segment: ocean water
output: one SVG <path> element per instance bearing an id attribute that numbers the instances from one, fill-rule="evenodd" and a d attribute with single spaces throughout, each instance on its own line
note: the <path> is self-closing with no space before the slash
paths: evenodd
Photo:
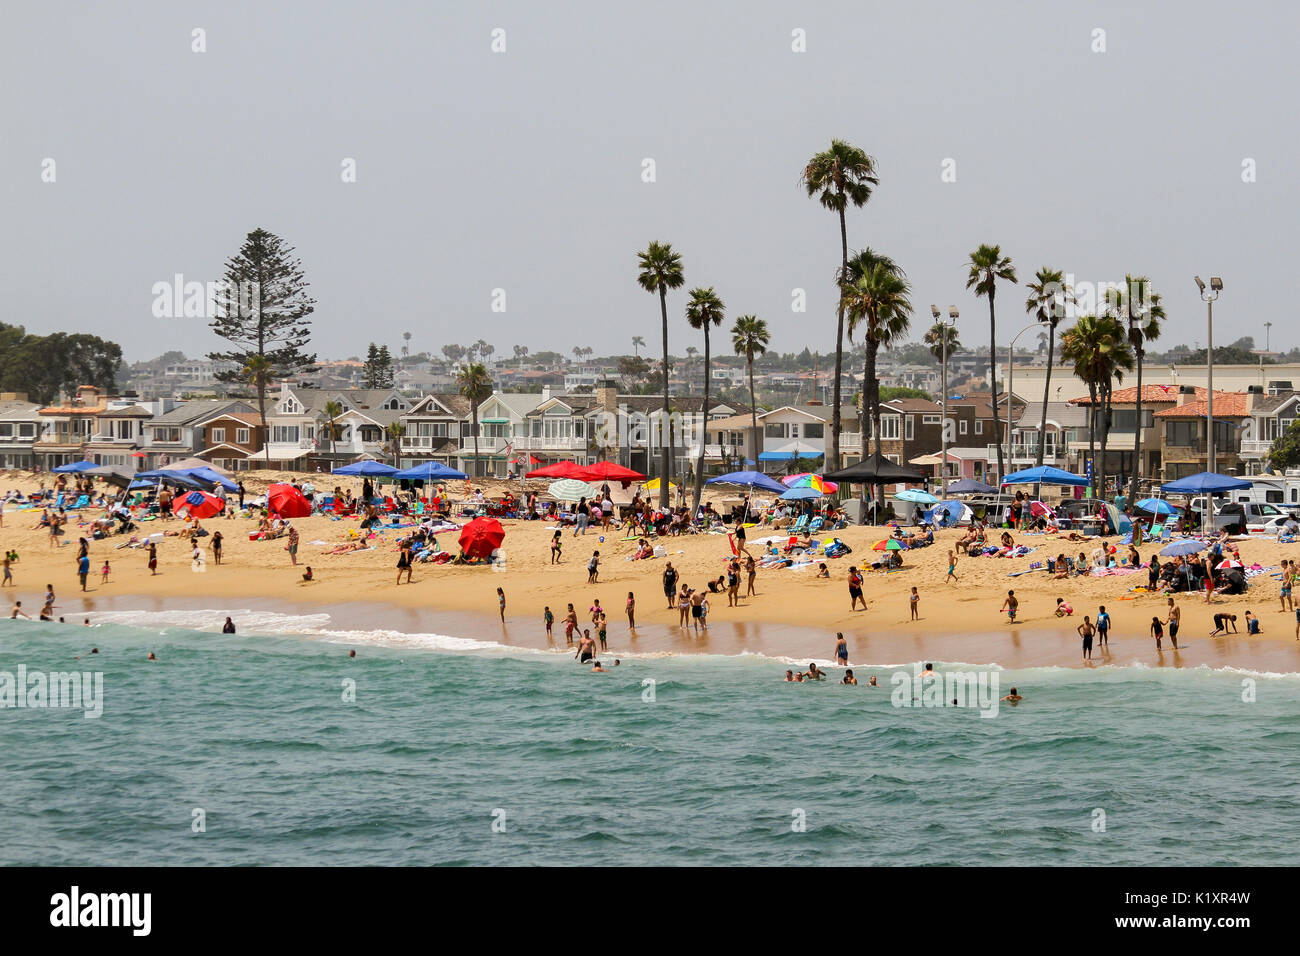
<path id="1" fill-rule="evenodd" d="M 102 715 L 91 719 L 75 708 L 0 708 L 0 864 L 285 864 L 622 865 L 642 864 L 1121 865 L 1295 864 L 1300 856 L 1290 835 L 1300 808 L 1300 675 L 1141 667 L 1007 671 L 941 662 L 937 670 L 996 673 L 1000 695 L 1016 684 L 1026 700 L 984 718 L 976 707 L 896 707 L 893 697 L 913 700 L 915 685 L 893 692 L 891 674 L 914 674 L 909 661 L 854 666 L 860 679 L 876 673 L 881 687 L 783 683 L 785 662 L 752 655 L 627 657 L 607 675 L 590 674 L 567 654 L 509 649 L 470 636 L 333 631 L 327 615 L 236 614 L 240 635 L 212 633 L 225 612 L 102 612 L 95 627 L 0 621 L 0 672 L 102 671 Z"/>

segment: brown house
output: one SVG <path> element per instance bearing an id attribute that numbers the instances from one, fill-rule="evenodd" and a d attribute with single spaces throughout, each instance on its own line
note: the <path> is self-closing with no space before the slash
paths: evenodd
<path id="1" fill-rule="evenodd" d="M 261 417 L 257 413 L 225 412 L 197 424 L 196 429 L 201 435 L 202 450 L 197 453 L 198 457 L 231 471 L 246 469 L 258 466 L 250 460 L 262 452 L 265 432 Z"/>

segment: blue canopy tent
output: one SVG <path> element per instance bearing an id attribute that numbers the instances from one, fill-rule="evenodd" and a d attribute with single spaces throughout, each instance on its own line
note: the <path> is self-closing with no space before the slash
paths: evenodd
<path id="1" fill-rule="evenodd" d="M 429 481 L 440 481 L 456 479 L 465 479 L 469 477 L 464 473 L 441 463 L 432 461 L 428 461 L 400 471 L 395 470 L 391 473 L 393 478 L 398 479 Z"/>
<path id="2" fill-rule="evenodd" d="M 175 473 L 182 474 L 201 479 L 231 492 L 238 491 L 238 483 L 217 472 L 212 469 L 204 467 L 197 467 L 188 469 L 177 469 Z"/>
<path id="3" fill-rule="evenodd" d="M 215 482 L 196 475 L 191 475 L 185 472 L 162 469 L 140 472 L 135 475 L 136 480 L 147 479 L 173 484 L 186 489 L 208 491 L 215 487 Z"/>
<path id="4" fill-rule="evenodd" d="M 1051 484 L 1060 485 L 1083 486 L 1090 484 L 1090 479 L 1050 466 L 1038 466 L 1010 474 L 1003 478 L 1001 483 L 1005 485 L 1012 484 Z"/>
<path id="5" fill-rule="evenodd" d="M 333 469 L 332 473 L 337 475 L 352 476 L 378 477 L 382 478 L 395 476 L 399 472 L 397 468 L 378 461 L 367 459 Z"/>
<path id="6" fill-rule="evenodd" d="M 80 473 L 97 467 L 96 462 L 83 460 L 61 465 L 50 470 L 55 473 Z"/>
<path id="7" fill-rule="evenodd" d="M 757 471 L 739 471 L 728 473 L 706 480 L 705 484 L 729 484 L 759 488 L 781 494 L 788 490 L 785 486 L 770 476 Z"/>

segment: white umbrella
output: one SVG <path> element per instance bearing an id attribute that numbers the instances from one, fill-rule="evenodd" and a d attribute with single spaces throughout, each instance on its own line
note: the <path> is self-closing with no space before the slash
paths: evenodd
<path id="1" fill-rule="evenodd" d="M 591 499 L 599 495 L 599 491 L 587 483 L 574 479 L 565 478 L 552 482 L 548 487 L 548 493 L 557 500 L 568 501 L 578 501 L 583 498 Z"/>

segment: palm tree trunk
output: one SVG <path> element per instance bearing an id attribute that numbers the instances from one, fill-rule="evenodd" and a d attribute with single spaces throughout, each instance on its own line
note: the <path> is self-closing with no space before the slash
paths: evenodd
<path id="1" fill-rule="evenodd" d="M 834 376 L 832 395 L 833 404 L 831 422 L 831 438 L 828 458 L 824 459 L 822 467 L 826 470 L 839 469 L 840 434 L 842 425 L 840 409 L 841 405 L 841 382 L 843 362 L 844 314 L 845 313 L 842 292 L 837 282 L 837 327 Z M 847 273 L 848 252 L 845 211 L 842 207 L 839 212 L 842 252 L 842 264 L 838 282 L 843 282 Z M 829 460 L 832 464 L 828 467 L 825 462 Z"/>
<path id="2" fill-rule="evenodd" d="M 1044 464 L 1045 440 L 1047 421 L 1047 406 L 1050 394 L 1050 382 L 1051 378 L 1055 323 L 1054 319 L 1049 319 L 1047 366 L 1045 379 L 1038 446 L 1036 458 L 1036 466 L 1041 468 Z M 1041 485 L 1035 484 L 1035 498 L 1041 499 Z"/>
<path id="3" fill-rule="evenodd" d="M 751 415 L 753 439 L 751 448 L 756 470 L 758 466 L 759 438 L 757 422 L 756 399 L 754 380 L 754 370 L 753 351 L 747 353 L 748 363 L 749 380 L 751 395 Z"/>
<path id="4" fill-rule="evenodd" d="M 1001 421 L 997 402 L 998 394 L 996 375 L 996 325 L 994 300 L 995 290 L 991 279 L 988 296 L 990 313 L 990 385 L 992 402 L 994 438 L 998 465 L 999 482 L 1006 477 L 1005 464 L 1001 439 Z"/>
<path id="5" fill-rule="evenodd" d="M 709 404 L 711 369 L 711 360 L 709 322 L 706 317 L 704 324 L 705 348 L 704 353 L 704 377 L 703 402 L 701 424 L 701 442 L 695 475 L 692 514 L 697 512 L 702 498 L 703 476 L 707 446 L 707 419 Z"/>
<path id="6" fill-rule="evenodd" d="M 1134 508 L 1137 500 L 1139 480 L 1142 469 L 1142 368 L 1144 349 L 1140 346 L 1136 349 L 1137 381 L 1137 389 L 1135 406 L 1136 412 L 1133 471 L 1130 480 L 1129 507 Z"/>
<path id="7" fill-rule="evenodd" d="M 670 419 L 669 390 L 669 373 L 668 318 L 666 304 L 666 287 L 660 285 L 661 301 L 663 360 L 663 404 L 660 439 L 661 447 L 660 480 L 660 509 L 667 510 L 670 504 L 669 489 L 672 467 L 672 435 Z M 667 442 L 664 442 L 663 429 L 668 429 Z"/>

